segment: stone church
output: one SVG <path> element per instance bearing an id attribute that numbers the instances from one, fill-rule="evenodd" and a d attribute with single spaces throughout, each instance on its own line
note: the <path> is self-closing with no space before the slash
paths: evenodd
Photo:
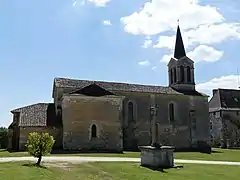
<path id="1" fill-rule="evenodd" d="M 150 106 L 158 105 L 158 110 L 156 120 L 158 125 L 157 128 L 158 133 L 157 142 L 166 145 L 173 145 L 178 149 L 196 147 L 200 144 L 209 144 L 209 115 L 208 96 L 195 91 L 194 62 L 186 56 L 185 50 L 179 26 L 178 25 L 176 37 L 174 57 L 169 61 L 168 66 L 169 86 L 158 86 L 110 82 L 71 79 L 65 78 L 55 78 L 53 84 L 52 96 L 54 103 L 38 103 L 16 109 L 11 111 L 13 115 L 13 121 L 9 127 L 9 149 L 18 151 L 24 150 L 29 132 L 48 132 L 53 135 L 56 141 L 54 147 L 56 149 L 86 151 L 105 151 L 120 152 L 124 150 L 138 150 L 138 146 L 143 145 L 149 145 L 151 142 L 151 123 Z"/>

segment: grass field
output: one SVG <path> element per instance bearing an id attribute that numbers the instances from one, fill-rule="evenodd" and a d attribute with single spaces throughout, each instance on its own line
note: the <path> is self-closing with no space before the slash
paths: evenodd
<path id="1" fill-rule="evenodd" d="M 180 159 L 184 159 L 203 160 L 210 160 L 229 161 L 240 161 L 240 150 L 220 149 L 218 149 L 214 148 L 213 151 L 215 151 L 211 154 L 207 154 L 196 152 L 178 152 L 174 153 L 175 158 Z M 107 153 L 97 153 L 71 154 L 52 154 L 49 156 L 94 156 L 117 157 L 140 157 L 140 153 L 138 152 L 124 152 L 123 154 Z M 11 157 L 28 156 L 28 153 L 26 152 L 18 152 L 8 153 L 10 152 L 4 150 L 0 150 L 0 157 Z"/>
<path id="2" fill-rule="evenodd" d="M 77 165 L 65 164 L 43 164 L 46 168 L 39 168 L 29 165 L 25 163 L 0 163 L 0 179 L 7 180 L 11 180 L 15 179 L 22 180 L 159 180 L 157 179 L 172 180 L 214 180 L 239 179 L 239 166 L 210 165 L 198 165 L 188 164 L 183 166 L 183 168 L 167 169 L 161 171 L 153 170 L 146 168 L 141 167 L 138 163 L 90 163 Z"/>

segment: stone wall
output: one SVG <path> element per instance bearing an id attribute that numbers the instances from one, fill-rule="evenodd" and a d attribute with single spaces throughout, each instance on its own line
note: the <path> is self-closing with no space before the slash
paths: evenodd
<path id="1" fill-rule="evenodd" d="M 122 113 L 123 118 L 121 123 L 123 124 L 123 146 L 125 150 L 137 150 L 139 146 L 151 144 L 151 128 L 150 113 L 149 109 L 152 103 L 151 100 L 151 96 L 155 95 L 155 102 L 160 106 L 157 118 L 159 135 L 158 140 L 165 145 L 174 145 L 178 148 L 187 148 L 198 142 L 196 141 L 203 141 L 209 143 L 210 136 L 209 125 L 209 109 L 207 97 L 199 96 L 172 95 L 170 94 L 156 94 L 137 92 L 133 92 L 111 91 L 117 95 L 126 97 L 123 101 L 122 108 L 123 108 Z M 71 104 L 66 101 L 67 96 L 63 94 L 72 91 L 73 89 L 56 88 L 54 101 L 59 105 L 66 104 L 65 108 L 67 109 L 63 118 L 64 123 L 68 122 L 67 124 L 63 124 L 67 129 L 73 118 L 76 125 L 76 128 L 83 127 L 88 130 L 93 120 L 88 116 L 88 120 L 82 120 L 80 112 L 82 112 L 80 107 L 87 103 L 84 98 L 79 98 L 75 101 L 76 96 L 69 96 L 71 102 L 76 101 Z M 89 134 L 89 132 L 83 132 L 79 129 L 75 129 L 77 135 L 71 135 L 70 132 L 65 132 L 66 137 L 71 137 L 70 141 L 79 141 L 78 139 L 84 134 Z M 175 119 L 174 123 L 170 123 L 169 118 L 169 103 L 174 103 L 175 107 Z M 193 137 L 193 131 L 189 113 L 191 110 L 195 110 L 196 130 L 194 130 L 195 137 Z M 133 118 L 129 121 L 128 105 L 131 101 L 133 105 Z M 85 148 L 93 146 L 93 141 L 89 142 L 87 141 L 80 145 Z M 104 124 L 104 118 L 101 123 L 99 119 L 100 124 Z M 62 103 L 62 94 L 65 99 Z M 71 144 L 77 144 L 80 142 L 73 142 Z M 106 97 L 98 97 L 99 100 Z M 97 119 L 96 111 L 94 118 Z M 89 97 L 83 96 L 87 98 L 92 98 L 94 97 Z M 74 108 L 71 110 L 70 106 Z M 101 118 L 101 112 L 99 116 Z M 104 112 L 108 110 L 103 110 Z"/>
<path id="2" fill-rule="evenodd" d="M 173 145 L 177 148 L 187 148 L 198 141 L 204 141 L 209 143 L 209 138 L 210 134 L 209 129 L 209 125 L 208 102 L 207 97 L 193 96 L 175 95 L 159 94 L 155 94 L 155 103 L 159 104 L 158 116 L 157 114 L 158 130 L 159 134 L 158 141 L 165 145 Z M 151 96 L 154 94 L 147 93 L 125 92 L 115 92 L 118 94 L 126 97 L 123 104 L 124 110 L 123 115 L 124 113 L 124 147 L 127 149 L 136 149 L 137 146 L 148 145 L 151 143 L 151 127 L 150 114 L 149 109 L 152 103 L 151 100 Z M 196 142 L 192 142 L 191 132 L 191 124 L 190 120 L 189 115 L 190 110 L 195 110 L 196 124 Z M 133 122 L 128 122 L 128 103 L 133 101 L 134 109 L 134 117 Z M 175 107 L 175 119 L 174 123 L 170 123 L 169 118 L 169 103 L 174 103 Z"/>
<path id="3" fill-rule="evenodd" d="M 216 112 L 212 112 L 209 114 L 210 122 L 210 129 L 211 139 L 211 143 L 213 147 L 219 147 L 221 144 L 221 139 L 223 138 L 222 131 L 223 126 L 222 121 L 222 119 L 220 111 Z"/>
<path id="4" fill-rule="evenodd" d="M 228 147 L 240 147 L 240 113 L 237 111 L 222 111 L 223 127 L 223 136 L 224 144 Z"/>
<path id="5" fill-rule="evenodd" d="M 111 96 L 97 97 L 93 97 L 81 95 L 63 95 L 62 108 L 63 130 L 63 147 L 65 150 L 100 151 L 122 151 L 123 146 L 122 143 L 122 97 Z M 92 137 L 92 127 L 94 124 L 96 127 L 96 137 Z"/>
<path id="6" fill-rule="evenodd" d="M 218 146 L 225 147 L 240 147 L 240 113 L 239 115 L 237 111 L 232 111 L 228 110 L 230 111 L 223 111 L 211 112 L 210 115 L 210 124 L 212 124 L 212 129 L 210 129 L 211 134 L 212 138 L 212 145 L 215 147 L 220 147 Z"/>
<path id="7" fill-rule="evenodd" d="M 56 87 L 56 88 L 53 95 L 54 97 L 54 102 L 56 110 L 57 112 L 57 107 L 60 106 L 61 108 L 62 102 L 62 98 L 65 93 L 69 93 L 73 91 L 74 90 L 76 89 L 74 88 L 70 88 L 66 87 L 64 88 L 60 87 Z"/>
<path id="8" fill-rule="evenodd" d="M 20 127 L 19 145 L 19 150 L 21 151 L 25 150 L 25 146 L 28 138 L 29 133 L 34 132 L 46 132 L 53 136 L 55 140 L 55 143 L 53 149 L 61 149 L 62 145 L 62 130 L 61 128 L 49 127 Z"/>

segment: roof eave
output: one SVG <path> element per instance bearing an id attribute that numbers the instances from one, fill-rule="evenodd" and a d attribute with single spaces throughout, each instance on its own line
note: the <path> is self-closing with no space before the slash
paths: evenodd
<path id="1" fill-rule="evenodd" d="M 12 114 L 20 112 L 20 110 L 19 109 L 15 109 L 10 111 Z"/>
<path id="2" fill-rule="evenodd" d="M 54 97 L 55 92 L 56 82 L 55 84 L 56 78 L 54 78 L 53 84 L 52 97 L 53 99 Z"/>

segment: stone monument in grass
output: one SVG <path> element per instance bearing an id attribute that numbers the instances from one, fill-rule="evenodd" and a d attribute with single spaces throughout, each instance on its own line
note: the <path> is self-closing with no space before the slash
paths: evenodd
<path id="1" fill-rule="evenodd" d="M 156 120 L 158 108 L 156 104 L 152 106 L 151 105 L 150 112 L 151 116 L 152 134 L 152 140 L 151 145 L 147 146 L 139 146 L 139 148 L 141 151 L 141 165 L 146 167 L 157 168 L 172 168 L 174 165 L 174 158 L 173 154 L 174 148 L 173 146 L 163 146 L 159 144 L 157 139 L 158 137 L 158 133 Z"/>

